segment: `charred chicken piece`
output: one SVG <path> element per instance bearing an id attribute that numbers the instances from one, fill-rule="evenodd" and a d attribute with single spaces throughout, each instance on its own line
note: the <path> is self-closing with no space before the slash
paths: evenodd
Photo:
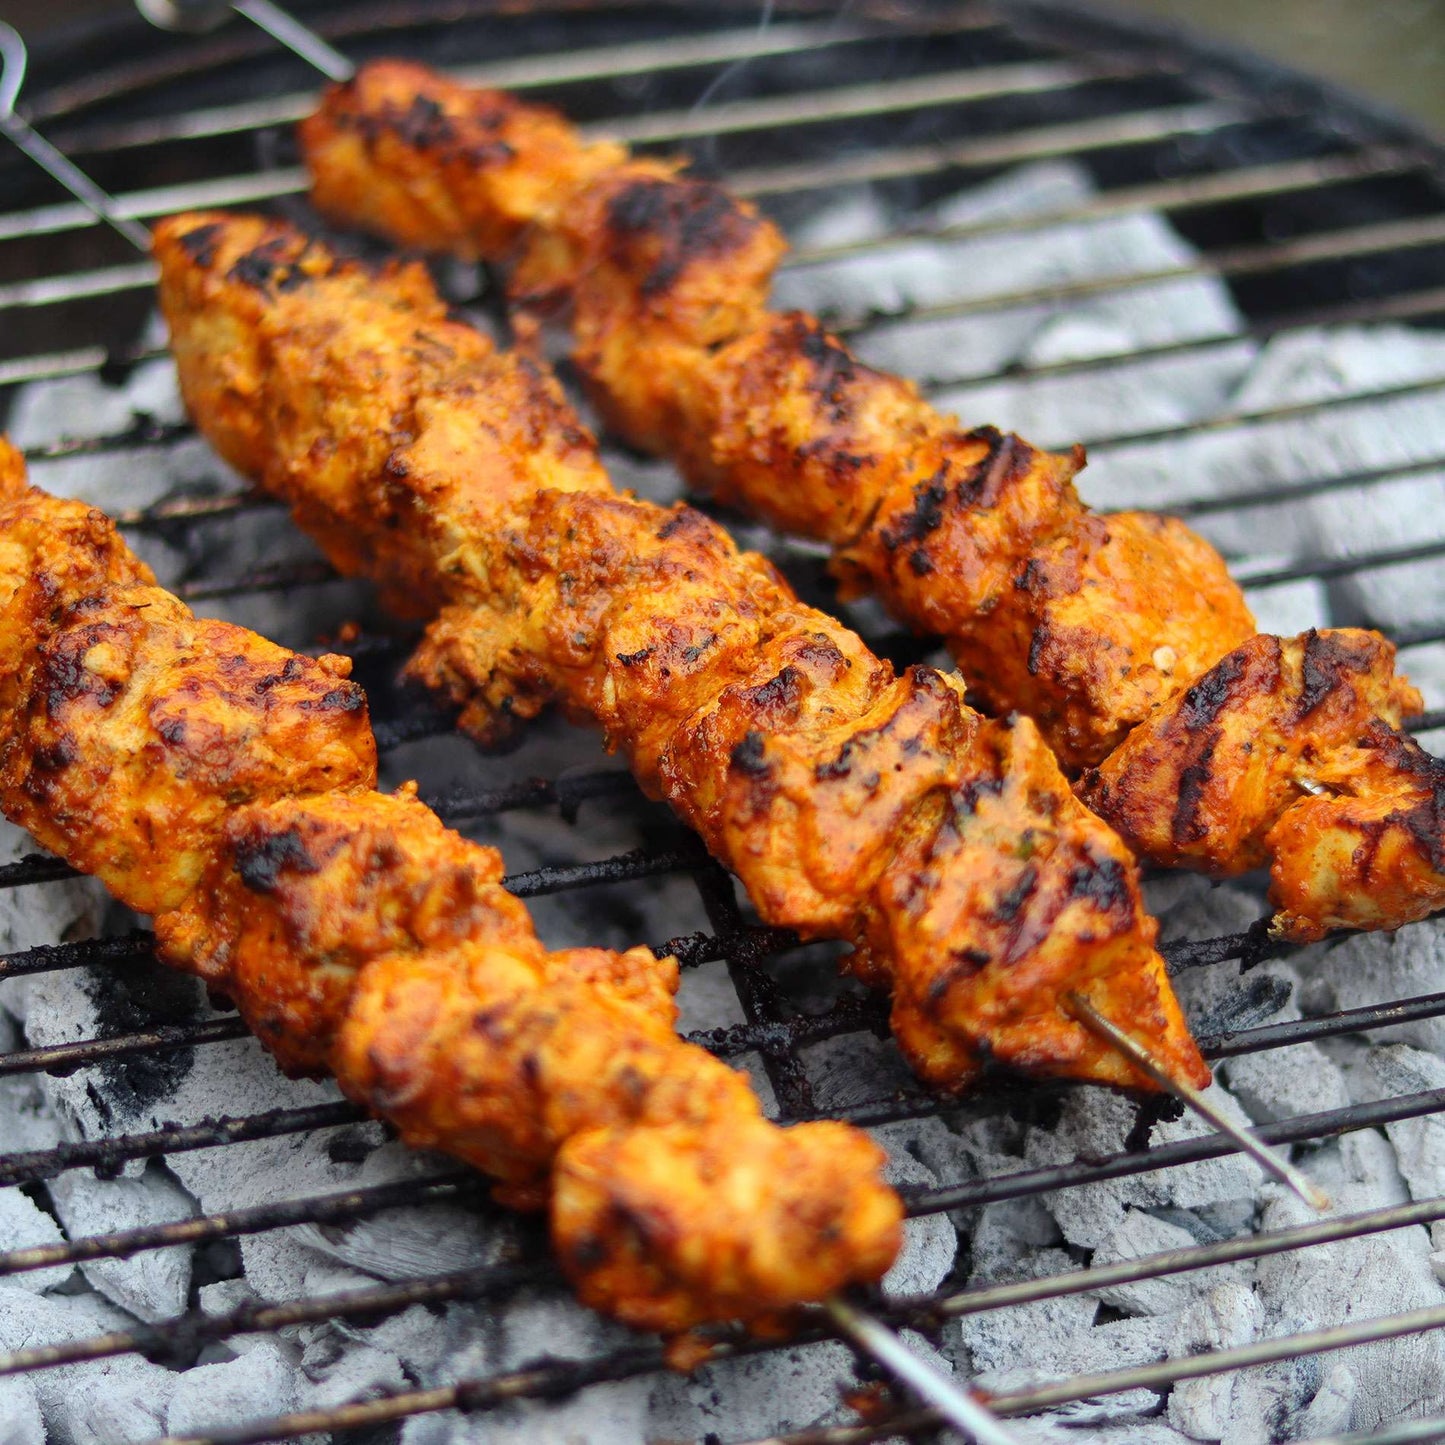
<path id="1" fill-rule="evenodd" d="M 807 1123 L 784 1131 L 765 1119 L 743 1076 L 675 1035 L 676 962 L 645 949 L 546 951 L 522 903 L 502 888 L 500 856 L 449 831 L 410 792 L 379 794 L 365 702 L 342 657 L 302 658 L 232 624 L 199 619 L 155 584 L 100 512 L 26 488 L 18 454 L 0 437 L 0 639 L 7 665 L 0 715 L 0 807 L 46 846 L 102 880 L 127 906 L 153 914 L 160 955 L 231 995 L 248 1022 L 290 1073 L 332 1072 L 350 1098 L 394 1122 L 410 1143 L 441 1149 L 493 1175 L 506 1202 L 549 1209 L 556 1251 L 582 1298 L 628 1322 L 674 1335 L 705 1321 L 736 1319 L 767 1328 L 791 1307 L 882 1276 L 900 1244 L 901 1203 L 879 1178 L 884 1155 L 865 1135 L 837 1123 Z"/>
<path id="2" fill-rule="evenodd" d="M 1333 928 L 1398 927 L 1445 906 L 1445 766 L 1397 730 L 1403 718 L 1421 709 L 1419 693 L 1393 672 L 1394 648 L 1371 631 L 1312 631 L 1290 640 L 1258 635 L 1220 661 L 1187 691 L 1177 709 L 1164 709 L 1080 783 L 1083 799 L 1117 822 L 1142 853 L 1167 861 L 1218 872 L 1220 858 L 1271 868 L 1277 932 L 1303 942 Z"/>
<path id="3" fill-rule="evenodd" d="M 1056 455 L 989 428 L 967 431 L 933 409 L 910 383 L 866 366 L 812 316 L 769 312 L 766 293 L 784 242 L 753 206 L 667 162 L 632 158 L 611 142 L 586 142 L 555 113 L 501 93 L 471 89 L 414 64 L 380 60 L 329 91 L 300 131 L 317 205 L 329 217 L 397 239 L 505 264 L 522 316 L 568 315 L 578 364 L 608 425 L 636 446 L 672 455 L 695 487 L 780 527 L 828 542 L 845 596 L 875 592 L 902 621 L 945 638 L 970 685 L 994 712 L 1028 714 L 1071 775 L 1090 768 L 1083 795 L 1145 858 L 1233 875 L 1273 858 L 1277 930 L 1303 938 L 1335 925 L 1393 927 L 1439 907 L 1439 829 L 1389 824 L 1392 886 L 1380 893 L 1346 856 L 1350 832 L 1375 826 L 1422 793 L 1426 759 L 1394 729 L 1416 704 L 1407 684 L 1394 684 L 1395 704 L 1368 718 L 1356 708 L 1357 732 L 1345 748 L 1350 790 L 1304 805 L 1285 765 L 1257 798 L 1269 812 L 1230 822 L 1199 798 L 1248 795 L 1263 768 L 1257 756 L 1244 766 L 1226 748 L 1191 772 L 1154 766 L 1158 738 L 1189 735 L 1196 689 L 1240 654 L 1289 653 L 1305 643 L 1258 637 L 1242 595 L 1215 550 L 1176 520 L 1139 513 L 1099 515 L 1083 507 L 1072 484 L 1084 454 Z M 1260 687 L 1238 718 L 1274 737 L 1297 730 L 1296 705 L 1287 687 Z M 1367 734 L 1380 740 L 1363 770 L 1351 748 Z M 1176 841 L 1172 819 L 1188 813 L 1189 840 Z"/>
<path id="4" fill-rule="evenodd" d="M 785 248 L 780 234 L 754 208 L 711 183 L 680 174 L 680 163 L 629 158 L 612 142 L 587 143 L 555 113 L 499 92 L 470 89 L 417 65 L 384 60 L 363 68 L 352 82 L 332 88 L 300 130 L 318 207 L 327 215 L 407 243 L 509 263 L 512 296 L 521 308 L 548 315 L 564 303 L 575 337 L 575 356 L 610 427 L 634 445 L 675 456 L 694 486 L 780 526 L 830 543 L 847 592 L 875 591 L 907 623 L 945 637 L 969 683 L 997 710 L 1028 712 L 1068 770 L 1099 762 L 1153 709 L 1254 632 L 1253 619 L 1215 551 L 1176 522 L 1137 516 L 1104 519 L 1087 513 L 1072 487 L 1083 453 L 1060 457 L 989 429 L 969 432 L 935 411 L 911 384 L 863 365 L 813 318 L 765 309 L 772 273 Z"/>
<path id="5" fill-rule="evenodd" d="M 555 381 L 528 357 L 499 352 L 470 327 L 450 319 L 420 269 L 347 264 L 277 221 L 205 215 L 171 218 L 156 231 L 164 307 L 191 414 L 227 458 L 287 501 L 341 569 L 372 575 L 392 599 L 437 610 L 411 671 L 459 705 L 466 728 L 486 743 L 550 703 L 602 728 L 651 796 L 665 798 L 737 875 L 768 922 L 854 943 L 853 968 L 894 993 L 897 1038 L 925 1078 L 941 1088 L 963 1088 L 989 1060 L 1042 1073 L 1144 1086 L 1131 1066 L 1066 1012 L 1063 995 L 1078 988 L 1109 1016 L 1129 1020 L 1183 1079 L 1208 1079 L 1164 974 L 1127 849 L 1076 801 L 1031 721 L 986 722 L 965 705 L 959 681 L 921 667 L 899 676 L 836 621 L 802 604 L 766 560 L 738 552 L 720 528 L 689 508 L 665 509 L 615 493 Z"/>

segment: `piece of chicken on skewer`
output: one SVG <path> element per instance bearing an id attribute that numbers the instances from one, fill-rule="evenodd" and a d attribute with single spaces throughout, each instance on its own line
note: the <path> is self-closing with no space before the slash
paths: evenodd
<path id="1" fill-rule="evenodd" d="M 280 222 L 215 214 L 170 218 L 155 233 L 163 304 L 190 413 L 229 462 L 287 501 L 341 569 L 373 576 L 395 608 L 436 616 L 411 670 L 455 699 L 468 729 L 485 742 L 550 701 L 601 727 L 651 795 L 665 798 L 742 881 L 766 921 L 854 943 L 853 969 L 892 991 L 894 1033 L 919 1073 L 938 1088 L 961 1089 L 990 1061 L 1042 1073 L 1148 1087 L 1152 1084 L 1065 1006 L 1072 990 L 1145 1039 L 1174 1077 L 1202 1084 L 1209 1076 L 1173 998 L 1127 848 L 1077 801 L 1031 721 L 987 722 L 965 705 L 960 681 L 923 667 L 898 675 L 837 621 L 802 604 L 766 560 L 738 552 L 720 528 L 689 508 L 666 509 L 617 494 L 555 380 L 528 357 L 500 352 L 471 327 L 450 318 L 423 268 L 349 263 Z"/>
<path id="2" fill-rule="evenodd" d="M 967 431 L 933 409 L 910 382 L 868 368 L 812 316 L 769 312 L 766 294 L 785 243 L 773 225 L 720 187 L 682 174 L 680 161 L 633 157 L 612 141 L 587 142 L 557 113 L 498 92 L 469 88 L 416 64 L 381 60 L 331 89 L 300 131 L 317 204 L 328 216 L 411 245 L 506 263 L 516 303 L 544 315 L 567 314 L 579 365 L 609 425 L 636 446 L 674 456 L 692 484 L 777 526 L 829 542 L 846 593 L 874 592 L 909 626 L 945 637 L 971 686 L 996 711 L 1031 715 L 1070 773 L 1085 770 L 1081 795 L 1147 859 L 1227 875 L 1270 864 L 1276 932 L 1303 941 L 1335 927 L 1395 927 L 1445 907 L 1445 834 L 1436 797 L 1445 789 L 1445 768 L 1398 731 L 1421 700 L 1392 670 L 1394 652 L 1377 636 L 1346 630 L 1288 640 L 1262 637 L 1217 552 L 1177 520 L 1143 513 L 1094 514 L 1081 503 L 1072 484 L 1083 454 L 1052 455 L 990 428 Z"/>
<path id="3" fill-rule="evenodd" d="M 505 1202 L 548 1209 L 557 1256 L 585 1302 L 638 1326 L 676 1334 L 702 1322 L 737 1319 L 766 1328 L 791 1307 L 882 1276 L 900 1244 L 901 1202 L 880 1180 L 881 1150 L 852 1127 L 823 1121 L 782 1129 L 765 1120 L 743 1076 L 675 1035 L 676 962 L 645 949 L 546 951 L 522 903 L 502 888 L 499 854 L 450 832 L 409 790 L 380 795 L 365 701 L 342 657 L 303 658 L 227 622 L 199 619 L 159 587 L 100 512 L 26 487 L 20 456 L 0 437 L 0 808 L 46 846 L 99 879 L 128 907 L 153 915 L 160 956 L 230 995 L 252 1028 L 290 1073 L 332 1072 L 349 1097 L 397 1125 L 408 1143 L 444 1150 L 496 1177 Z"/>

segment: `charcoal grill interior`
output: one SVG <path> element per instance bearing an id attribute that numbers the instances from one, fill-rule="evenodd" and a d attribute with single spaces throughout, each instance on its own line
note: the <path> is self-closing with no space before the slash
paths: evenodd
<path id="1" fill-rule="evenodd" d="M 647 148 L 684 149 L 793 226 L 838 187 L 868 181 L 901 216 L 1024 161 L 1065 156 L 1085 165 L 1100 191 L 1070 213 L 1080 219 L 1161 210 L 1225 279 L 1258 338 L 1305 324 L 1393 319 L 1436 327 L 1445 316 L 1445 154 L 1406 126 L 1322 87 L 1227 53 L 1050 3 L 779 3 L 762 25 L 756 7 L 654 3 L 490 5 L 477 0 L 407 0 L 385 5 L 304 4 L 296 8 L 356 59 L 398 52 L 517 88 Z M 647 939 L 693 965 L 725 959 L 745 1021 L 698 1041 L 764 1071 L 785 1119 L 815 1115 L 806 1050 L 845 1035 L 876 1051 L 887 1032 L 882 1004 L 835 982 L 828 953 L 757 925 L 724 873 L 608 759 L 549 726 L 517 756 L 432 801 L 459 827 L 513 814 L 561 812 L 576 849 L 509 880 L 526 897 L 588 889 L 625 914 L 627 890 L 688 878 L 697 897 L 672 938 Z M 71 34 L 35 55 L 23 110 L 141 219 L 200 204 L 265 205 L 304 215 L 291 128 L 316 86 L 303 66 L 240 22 L 203 37 L 163 37 L 126 15 L 99 32 Z M 152 268 L 12 153 L 0 153 L 0 416 L 22 382 L 98 372 L 115 380 L 163 352 L 145 326 Z M 514 1263 L 336 1295 L 170 1321 L 0 1356 L 0 1374 L 135 1351 L 180 1366 L 208 1343 L 322 1319 L 374 1320 L 411 1304 L 485 1298 L 502 1310 L 517 1291 L 555 1278 L 538 1237 Z M 103 1068 L 164 1073 L 164 1061 L 244 1034 L 237 1017 L 180 1004 L 160 986 L 144 932 L 52 944 L 0 959 L 0 977 L 88 967 L 125 979 L 131 1005 L 104 1036 L 0 1055 L 0 1075 Z M 347 643 L 368 686 L 390 772 L 404 777 L 412 746 L 447 734 L 451 724 L 390 682 L 408 643 L 316 561 L 302 556 L 260 569 L 193 574 L 181 591 L 198 606 L 280 591 L 295 605 L 291 645 L 308 646 L 357 614 L 364 625 Z M 581 1361 L 556 1361 L 285 1419 L 232 1421 L 207 1439 L 241 1442 L 366 1428 L 365 1440 L 390 1440 L 406 1416 L 443 1410 L 490 1411 L 517 1399 L 554 1397 L 662 1368 L 657 1345 L 643 1339 Z M 953 1286 L 888 1310 L 893 1323 L 930 1331 L 950 1317 L 1445 1218 L 1445 1198 L 992 1289 Z M 182 1222 L 0 1254 L 0 1274 L 313 1223 L 347 1222 L 405 1200 L 486 1202 L 478 1180 L 440 1166 L 419 1183 L 284 1200 Z M 332 1103 L 110 1137 L 0 1158 L 0 1185 L 12 1187 L 270 1136 L 355 1125 L 351 1106 Z M 1004 1415 L 1445 1325 L 1444 1307 L 1013 1392 L 992 1401 Z M 1158 1171 L 1227 1151 L 1205 1138 L 907 1192 L 910 1212 L 959 1211 L 1100 1179 Z M 1200 1040 L 1213 1060 L 1445 1014 L 1445 991 Z M 214 489 L 122 513 L 130 533 L 179 547 L 243 524 L 267 502 Z M 842 1112 L 863 1125 L 953 1110 L 1016 1116 L 1056 1107 L 1060 1092 L 999 1081 L 950 1106 L 907 1085 Z M 1442 1089 L 1287 1120 L 1260 1131 L 1275 1143 L 1304 1145 L 1445 1109 Z M 146 468 L 192 434 L 139 417 L 122 431 L 95 435 L 78 416 L 73 439 L 37 450 L 32 461 L 115 452 Z M 1262 506 L 1399 474 L 1386 470 L 1292 477 L 1246 496 L 1178 495 L 1183 515 Z M 1442 555 L 1445 543 L 1425 543 L 1344 558 L 1298 558 L 1252 575 L 1251 582 L 1333 576 Z M 1173 968 L 1249 969 L 1273 949 L 1260 929 L 1171 944 Z M 788 1436 L 796 1442 L 931 1437 L 938 1422 L 903 1400 L 876 1423 Z M 632 819 L 641 847 L 599 861 L 587 839 L 600 808 Z M 1063 302 L 1160 278 L 1157 272 L 970 303 Z M 38 856 L 0 869 L 0 887 L 44 887 L 68 870 Z M 1242 428 L 1333 404 L 1310 403 L 1239 414 L 1210 424 Z M 776 553 L 815 596 L 820 570 L 804 550 Z M 1445 639 L 1445 616 L 1395 640 L 1413 645 Z M 972 222 L 969 233 L 1014 232 L 1027 245 L 1029 222 Z M 901 659 L 917 645 L 876 629 L 870 641 Z M 1100 450 L 1138 437 L 1123 416 L 1116 434 L 1089 439 Z M 1445 392 L 1445 377 L 1380 394 Z M 560 756 L 583 762 L 547 777 L 533 776 Z M 727 1339 L 724 1354 L 778 1347 Z M 1445 725 L 1439 711 L 1416 724 L 1423 733 Z M 864 332 L 875 318 L 852 317 L 842 329 Z M 1038 369 L 1110 366 L 1115 358 Z"/>

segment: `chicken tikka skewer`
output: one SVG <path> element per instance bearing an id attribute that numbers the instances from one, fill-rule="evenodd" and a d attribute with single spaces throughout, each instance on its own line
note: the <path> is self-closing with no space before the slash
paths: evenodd
<path id="1" fill-rule="evenodd" d="M 1176 1002 L 1140 899 L 1136 865 L 1120 839 L 1078 803 L 1031 720 L 987 721 L 966 705 L 960 680 L 920 666 L 898 675 L 839 622 L 801 603 L 766 560 L 737 550 L 721 529 L 689 507 L 664 508 L 617 493 L 554 377 L 528 355 L 499 350 L 471 326 L 450 317 L 423 267 L 352 263 L 280 221 L 208 213 L 171 218 L 156 228 L 162 299 L 187 404 L 203 432 L 231 464 L 286 501 L 342 571 L 370 575 L 396 610 L 433 619 L 409 671 L 458 703 L 466 729 L 487 744 L 549 702 L 601 728 L 651 796 L 664 798 L 741 880 L 765 921 L 854 944 L 848 967 L 891 992 L 894 1034 L 919 1075 L 938 1088 L 962 1089 L 991 1061 L 1035 1073 L 1157 1088 L 1062 1005 L 1071 991 L 1135 1030 L 1175 1076 L 1200 1084 L 1209 1077 Z"/>
<path id="2" fill-rule="evenodd" d="M 910 627 L 944 637 L 974 692 L 994 711 L 1032 716 L 1089 803 L 1148 861 L 1227 876 L 1270 865 L 1275 933 L 1304 942 L 1334 928 L 1393 928 L 1445 906 L 1445 768 L 1400 731 L 1421 705 L 1417 691 L 1393 673 L 1394 649 L 1376 634 L 1345 628 L 1284 639 L 1262 635 L 1215 549 L 1175 519 L 1135 511 L 1102 516 L 1083 505 L 1072 483 L 1084 453 L 1052 454 L 990 427 L 968 430 L 932 408 L 909 381 L 869 368 L 812 316 L 769 311 L 766 295 L 785 242 L 757 209 L 668 159 L 632 156 L 614 141 L 586 141 L 560 114 L 501 92 L 467 87 L 415 63 L 378 60 L 329 90 L 300 131 L 317 205 L 326 216 L 411 246 L 504 263 L 519 313 L 568 318 L 577 363 L 608 426 L 634 446 L 672 456 L 694 487 L 778 526 L 828 543 L 845 596 L 873 592 Z"/>
<path id="3" fill-rule="evenodd" d="M 230 996 L 250 1026 L 290 1074 L 333 1074 L 348 1097 L 396 1125 L 407 1143 L 443 1150 L 495 1177 L 503 1203 L 548 1210 L 556 1254 L 583 1301 L 631 1324 L 677 1335 L 706 1320 L 773 1326 L 791 1307 L 882 1276 L 900 1245 L 901 1203 L 881 1179 L 882 1150 L 857 1129 L 826 1121 L 781 1128 L 766 1119 L 744 1076 L 675 1034 L 677 962 L 648 950 L 544 949 L 523 903 L 503 888 L 500 855 L 451 831 L 406 787 L 389 796 L 376 791 L 376 755 L 365 700 L 342 656 L 299 656 L 236 625 L 197 617 L 160 587 L 101 512 L 26 486 L 21 456 L 0 436 L 0 809 L 132 909 L 153 916 L 158 956 Z"/>

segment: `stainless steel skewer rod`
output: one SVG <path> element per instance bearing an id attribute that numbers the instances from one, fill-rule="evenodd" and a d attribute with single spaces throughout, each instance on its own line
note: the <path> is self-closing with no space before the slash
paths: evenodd
<path id="1" fill-rule="evenodd" d="M 24 81 L 29 56 L 21 35 L 7 23 L 0 21 L 0 131 L 36 164 L 136 247 L 149 255 L 150 233 L 138 222 L 122 215 L 116 202 L 63 154 L 41 136 L 15 110 Z"/>
<path id="2" fill-rule="evenodd" d="M 242 15 L 284 46 L 333 81 L 343 82 L 352 78 L 356 68 L 348 58 L 284 9 L 268 0 L 136 0 L 137 9 L 151 23 L 165 30 L 197 32 L 214 28 L 224 22 L 232 11 Z"/>
<path id="3" fill-rule="evenodd" d="M 1313 1209 L 1323 1211 L 1331 1207 L 1328 1195 L 1279 1152 L 1230 1120 L 1199 1090 L 1177 1078 L 1138 1040 L 1099 1011 L 1081 993 L 1069 992 L 1064 999 L 1067 1009 L 1084 1026 L 1109 1043 L 1164 1089 L 1179 1099 L 1253 1158 L 1268 1173 L 1288 1187 Z"/>
<path id="4" fill-rule="evenodd" d="M 909 1386 L 976 1445 L 1016 1445 L 1016 1438 L 979 1400 L 910 1350 L 897 1335 L 869 1314 L 834 1295 L 823 1307 L 839 1332 Z"/>
<path id="5" fill-rule="evenodd" d="M 1018 1445 L 1016 1440 L 987 1409 L 934 1366 L 913 1353 L 893 1331 L 872 1316 L 835 1296 L 824 1302 L 824 1308 L 838 1331 L 909 1387 L 976 1445 Z M 22 38 L 10 25 L 0 22 L 0 50 L 5 64 L 0 74 L 0 126 L 21 150 L 67 186 L 75 196 L 134 244 L 144 254 L 151 255 L 150 235 L 144 226 L 118 215 L 115 200 L 24 123 L 18 122 L 20 136 L 4 121 L 10 118 L 23 81 L 26 53 Z M 310 32 L 265 0 L 243 0 L 233 7 L 254 19 L 253 9 L 271 11 L 308 36 Z M 306 51 L 292 44 L 297 53 L 312 59 Z M 26 140 L 40 143 L 40 152 Z"/>

